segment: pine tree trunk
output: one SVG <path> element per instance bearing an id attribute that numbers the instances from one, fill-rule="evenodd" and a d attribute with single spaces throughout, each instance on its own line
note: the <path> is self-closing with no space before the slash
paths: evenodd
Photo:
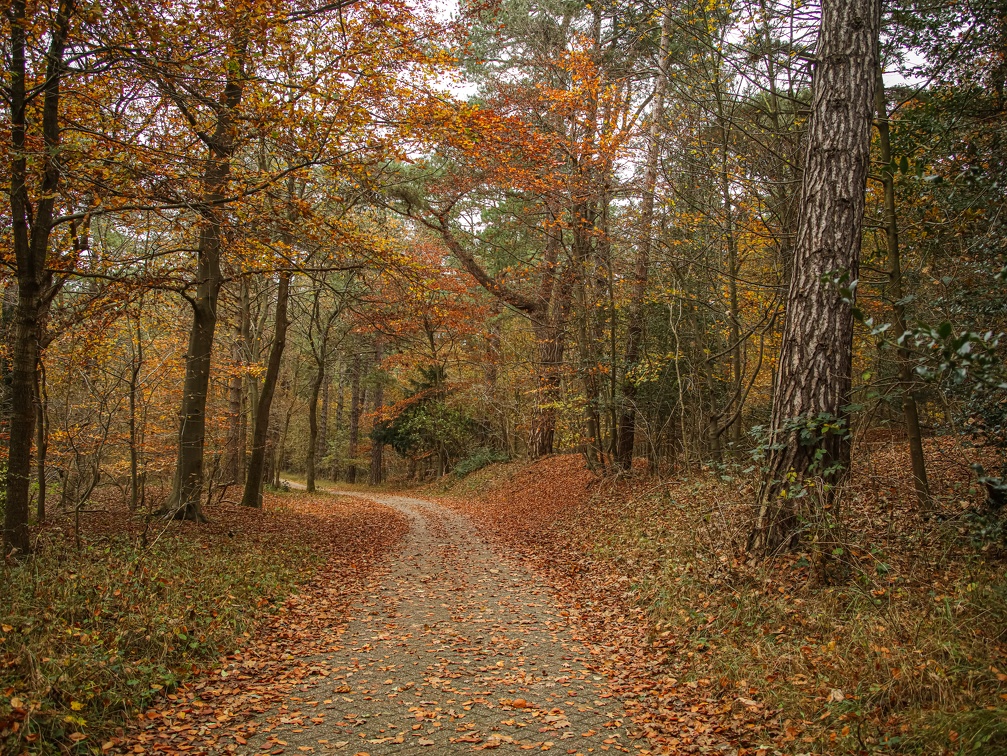
<path id="1" fill-rule="evenodd" d="M 290 279 L 290 272 L 283 271 L 279 277 L 275 316 L 274 336 L 267 363 L 267 367 L 260 393 L 253 432 L 252 445 L 245 485 L 241 505 L 249 507 L 262 508 L 262 492 L 271 406 L 279 374 L 288 323 L 287 315 Z M 281 461 L 278 455 L 274 469 L 274 477 L 278 472 Z"/>
<path id="2" fill-rule="evenodd" d="M 771 422 L 772 451 L 760 496 L 760 508 L 748 544 L 750 551 L 764 555 L 797 543 L 803 526 L 793 498 L 787 494 L 796 485 L 820 481 L 826 500 L 849 468 L 848 410 L 851 382 L 853 321 L 851 282 L 857 280 L 878 60 L 879 5 L 873 0 L 825 0 L 823 6 L 802 189 L 801 215 L 779 359 Z M 800 499 L 814 518 L 825 503 L 814 491 Z M 794 425 L 801 422 L 815 426 L 813 441 L 802 437 Z"/>
<path id="3" fill-rule="evenodd" d="M 894 332 L 901 337 L 907 330 L 903 288 L 895 197 L 893 158 L 890 143 L 890 132 L 886 98 L 880 65 L 877 74 L 876 104 L 884 194 L 884 219 L 889 270 L 887 297 L 892 303 L 894 319 Z M 897 354 L 899 379 L 903 413 L 909 445 L 914 487 L 919 507 L 922 512 L 929 513 L 933 507 L 928 483 L 917 404 L 913 391 L 917 383 L 910 366 L 910 356 L 907 349 L 899 347 Z"/>

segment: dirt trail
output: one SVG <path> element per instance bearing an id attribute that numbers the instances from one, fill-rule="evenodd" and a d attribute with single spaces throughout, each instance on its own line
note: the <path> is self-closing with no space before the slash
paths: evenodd
<path id="1" fill-rule="evenodd" d="M 570 754 L 617 752 L 648 753 L 646 743 L 630 741 L 622 708 L 604 679 L 586 669 L 587 650 L 575 640 L 571 628 L 552 601 L 548 588 L 520 566 L 501 559 L 486 546 L 466 517 L 432 502 L 401 496 L 332 492 L 369 499 L 396 509 L 409 518 L 411 527 L 403 548 L 386 572 L 375 576 L 372 587 L 341 636 L 339 646 L 317 661 L 329 674 L 301 687 L 272 721 L 277 725 L 264 723 L 241 752 L 338 752 L 350 754 L 458 754 L 486 748 L 502 751 L 547 750 Z"/>

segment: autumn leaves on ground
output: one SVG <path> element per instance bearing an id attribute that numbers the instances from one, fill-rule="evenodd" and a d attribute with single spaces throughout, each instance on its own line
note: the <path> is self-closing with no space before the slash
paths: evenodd
<path id="1" fill-rule="evenodd" d="M 834 569 L 846 572 L 833 588 L 814 584 L 806 556 L 793 553 L 768 564 L 747 564 L 739 547 L 741 510 L 751 504 L 745 479 L 706 471 L 672 482 L 640 476 L 612 482 L 592 475 L 579 455 L 560 455 L 532 463 L 500 464 L 406 493 L 479 528 L 459 543 L 485 540 L 490 556 L 458 555 L 443 532 L 412 548 L 422 558 L 446 543 L 460 575 L 403 572 L 404 544 L 417 527 L 400 510 L 365 499 L 387 494 L 271 493 L 264 514 L 225 504 L 208 509 L 209 525 L 132 519 L 111 500 L 78 525 L 65 518 L 46 526 L 35 557 L 3 611 L 0 730 L 6 751 L 176 753 L 325 752 L 382 754 L 531 748 L 566 753 L 996 752 L 1004 747 L 1005 650 L 998 635 L 1007 614 L 1001 561 L 960 543 L 959 523 L 926 525 L 907 515 L 908 480 L 895 481 L 879 495 L 854 485 L 850 495 L 863 505 L 862 532 L 847 535 Z M 492 581 L 508 573 L 507 591 L 544 586 L 543 597 L 514 599 L 546 608 L 541 642 L 524 619 L 506 619 L 475 638 L 453 607 L 450 620 L 410 626 L 396 605 L 441 590 L 447 602 L 463 581 Z M 402 683 L 410 663 L 428 664 L 435 652 L 439 671 Z M 561 669 L 546 672 L 544 641 L 562 644 Z M 964 474 L 935 447 L 934 469 L 951 480 Z M 886 446 L 869 457 L 883 468 L 898 451 Z M 382 653 L 366 662 L 383 637 L 401 658 Z M 578 717 L 598 715 L 597 724 L 579 726 Z M 869 483 L 872 469 L 864 468 L 855 480 Z"/>

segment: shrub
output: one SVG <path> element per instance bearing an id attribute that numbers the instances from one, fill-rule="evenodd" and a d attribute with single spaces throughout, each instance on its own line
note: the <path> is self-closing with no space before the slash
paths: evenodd
<path id="1" fill-rule="evenodd" d="M 457 463 L 454 468 L 454 474 L 459 478 L 464 477 L 491 464 L 505 462 L 509 461 L 509 456 L 505 453 L 486 447 L 482 447 L 477 449 L 469 455 Z"/>

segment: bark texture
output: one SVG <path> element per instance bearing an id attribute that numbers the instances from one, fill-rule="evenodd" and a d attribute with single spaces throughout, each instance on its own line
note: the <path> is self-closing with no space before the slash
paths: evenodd
<path id="1" fill-rule="evenodd" d="M 845 427 L 851 384 L 853 321 L 851 283 L 857 279 L 861 241 L 878 60 L 879 5 L 873 0 L 824 0 L 822 12 L 812 106 L 803 175 L 800 220 L 777 373 L 771 421 L 771 450 L 767 474 L 762 487 L 758 515 L 749 540 L 749 550 L 763 555 L 797 542 L 803 526 L 794 499 L 787 495 L 794 485 L 815 478 L 823 481 L 827 496 L 849 467 L 849 442 Z M 798 498 L 812 508 L 823 503 L 820 495 Z M 811 426 L 811 440 L 797 431 L 797 425 Z"/>
<path id="2" fill-rule="evenodd" d="M 42 324 L 55 291 L 51 271 L 47 269 L 50 237 L 61 178 L 61 168 L 57 159 L 61 134 L 59 115 L 61 81 L 65 71 L 64 55 L 75 5 L 74 0 L 61 0 L 49 31 L 45 60 L 45 80 L 39 92 L 29 95 L 26 30 L 32 27 L 24 0 L 11 2 L 7 17 L 9 26 L 8 49 L 10 139 L 10 188 L 11 234 L 17 281 L 17 299 L 9 348 L 10 382 L 9 454 L 7 462 L 6 497 L 3 532 L 3 556 L 13 552 L 25 556 L 29 551 L 29 484 L 32 476 L 31 452 L 36 420 L 36 384 Z M 30 169 L 28 157 L 30 151 L 28 107 L 31 99 L 41 96 L 41 150 L 32 155 Z M 38 195 L 33 204 L 29 197 L 29 183 L 37 185 Z M 33 182 L 29 182 L 29 170 L 38 172 Z"/>
<path id="3" fill-rule="evenodd" d="M 178 454 L 173 489 L 163 511 L 165 515 L 181 519 L 203 520 L 200 501 L 203 479 L 206 409 L 214 335 L 217 319 L 217 303 L 223 280 L 221 271 L 222 233 L 221 209 L 230 175 L 231 162 L 236 146 L 236 111 L 240 105 L 244 86 L 244 60 L 248 42 L 246 34 L 240 30 L 235 33 L 236 44 L 228 79 L 221 94 L 214 131 L 207 138 L 209 156 L 202 181 L 201 223 L 197 247 L 196 293 L 189 299 L 193 312 L 193 320 L 186 356 L 186 366 L 181 406 Z"/>
<path id="4" fill-rule="evenodd" d="M 267 367 L 259 397 L 253 432 L 252 444 L 242 501 L 243 506 L 262 508 L 262 489 L 264 477 L 271 405 L 278 379 L 288 324 L 287 314 L 289 297 L 290 273 L 282 272 L 279 278 L 275 316 L 274 337 L 267 363 Z M 282 455 L 278 454 L 273 475 L 278 475 L 278 468 L 282 461 Z"/>

